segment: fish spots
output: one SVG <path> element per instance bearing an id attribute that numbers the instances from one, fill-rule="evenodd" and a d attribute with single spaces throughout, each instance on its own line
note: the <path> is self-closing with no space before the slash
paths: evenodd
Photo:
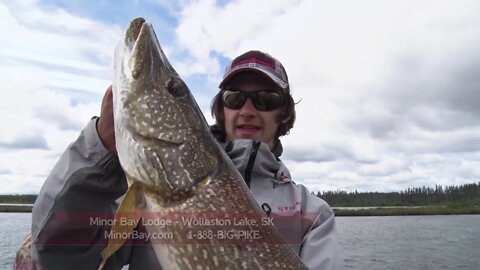
<path id="1" fill-rule="evenodd" d="M 186 257 L 183 257 L 182 259 L 185 264 L 187 265 L 188 269 L 192 269 L 192 266 L 189 261 Z"/>
<path id="2" fill-rule="evenodd" d="M 137 192 L 137 195 L 135 199 L 136 206 L 140 209 L 144 209 L 146 205 L 146 201 L 144 195 L 143 197 L 143 193 L 139 192 L 138 194 Z"/>
<path id="3" fill-rule="evenodd" d="M 218 267 L 219 265 L 219 261 L 217 256 L 215 254 L 212 258 L 214 263 L 214 266 Z M 223 247 L 220 248 L 223 249 Z M 221 252 L 223 252 L 222 250 Z"/>
<path id="4" fill-rule="evenodd" d="M 237 247 L 233 247 L 234 251 L 234 258 L 236 259 L 240 258 L 240 253 L 239 255 L 238 248 Z"/>

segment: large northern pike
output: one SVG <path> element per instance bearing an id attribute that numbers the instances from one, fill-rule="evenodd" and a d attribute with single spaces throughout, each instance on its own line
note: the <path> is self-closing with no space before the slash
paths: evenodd
<path id="1" fill-rule="evenodd" d="M 114 68 L 115 74 L 113 89 L 116 144 L 119 160 L 128 180 L 129 188 L 119 208 L 110 235 L 130 235 L 141 219 L 148 235 L 160 235 L 161 241 L 150 239 L 158 260 L 164 269 L 307 269 L 285 241 L 257 203 L 232 162 L 215 140 L 203 115 L 187 86 L 173 68 L 162 50 L 151 25 L 141 18 L 136 18 L 130 24 L 124 39 L 116 48 Z M 104 262 L 125 243 L 125 237 L 118 239 L 109 239 L 109 244 L 102 254 Z M 157 222 L 144 222 L 144 217 Z M 123 218 L 130 222 L 117 222 Z"/>

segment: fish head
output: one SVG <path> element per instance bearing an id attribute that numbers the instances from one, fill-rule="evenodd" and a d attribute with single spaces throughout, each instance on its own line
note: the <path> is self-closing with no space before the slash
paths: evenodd
<path id="1" fill-rule="evenodd" d="M 114 65 L 115 73 L 113 92 L 114 96 L 114 110 L 116 145 L 120 161 L 129 181 L 141 181 L 166 201 L 174 201 L 192 195 L 201 184 L 206 182 L 217 168 L 220 159 L 219 148 L 212 136 L 207 123 L 188 87 L 171 65 L 161 47 L 151 24 L 139 17 L 131 22 L 124 39 L 116 48 Z"/>

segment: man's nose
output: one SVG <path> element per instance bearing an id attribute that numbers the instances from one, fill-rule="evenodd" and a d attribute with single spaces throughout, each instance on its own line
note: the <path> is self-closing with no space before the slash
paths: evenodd
<path id="1" fill-rule="evenodd" d="M 254 116 L 256 112 L 256 110 L 250 98 L 248 98 L 242 107 L 241 107 L 239 112 L 240 116 L 249 117 Z"/>

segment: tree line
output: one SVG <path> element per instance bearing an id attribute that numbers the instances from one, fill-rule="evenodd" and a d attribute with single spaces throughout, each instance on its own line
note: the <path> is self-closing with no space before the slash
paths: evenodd
<path id="1" fill-rule="evenodd" d="M 37 197 L 37 195 L 35 194 L 27 194 L 19 195 L 3 194 L 5 195 L 0 195 L 0 203 L 25 204 L 33 204 L 35 201 Z"/>
<path id="2" fill-rule="evenodd" d="M 326 201 L 333 207 L 351 207 L 374 206 L 408 206 L 460 204 L 469 205 L 480 205 L 480 182 L 456 186 L 445 186 L 437 185 L 434 187 L 421 187 L 409 188 L 403 191 L 397 192 L 348 192 L 339 190 L 335 191 L 317 192 L 316 195 Z M 33 204 L 37 198 L 37 194 L 15 195 L 11 195 L 5 194 L 0 196 L 0 203 L 12 203 Z"/>
<path id="3" fill-rule="evenodd" d="M 435 205 L 450 205 L 454 204 L 475 205 L 480 205 L 480 182 L 456 186 L 445 186 L 437 185 L 434 187 L 417 187 L 398 192 L 360 192 L 356 191 L 352 192 L 341 191 L 339 190 L 335 191 L 317 192 L 316 196 L 320 197 L 327 202 L 333 207 L 351 207 L 374 206 L 412 206 Z"/>

